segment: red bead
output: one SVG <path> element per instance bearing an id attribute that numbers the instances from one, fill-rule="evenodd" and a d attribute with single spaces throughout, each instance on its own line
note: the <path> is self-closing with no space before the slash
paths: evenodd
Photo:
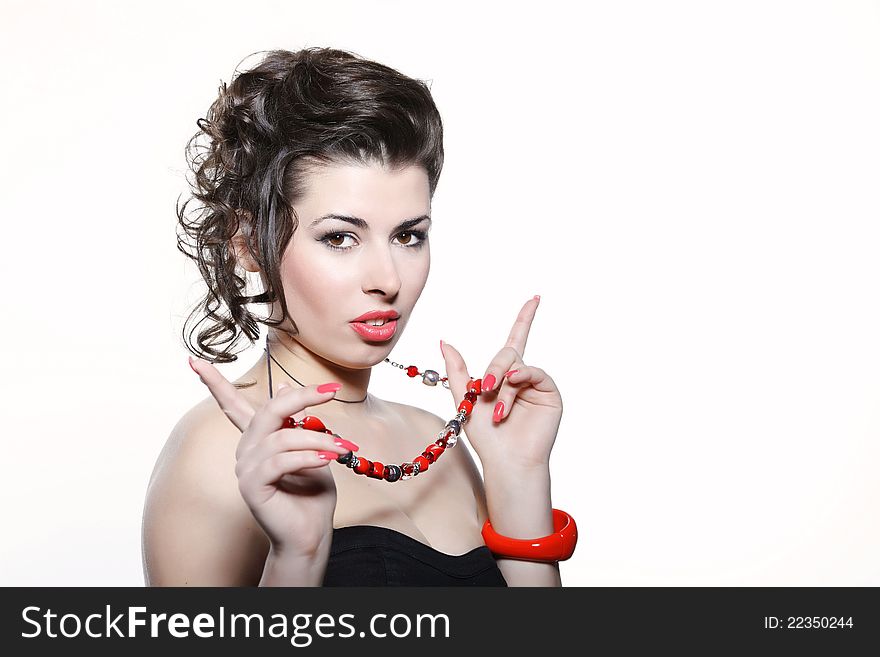
<path id="1" fill-rule="evenodd" d="M 477 398 L 477 394 L 473 392 L 469 391 L 464 396 L 464 398 L 472 403 L 472 404 L 476 402 Z"/>
<path id="2" fill-rule="evenodd" d="M 368 477 L 379 479 L 384 479 L 384 474 L 385 466 L 380 462 L 372 462 L 372 467 L 367 473 Z"/>
<path id="3" fill-rule="evenodd" d="M 400 466 L 403 475 L 412 475 L 415 469 L 412 463 L 405 463 Z"/>
<path id="4" fill-rule="evenodd" d="M 470 380 L 468 387 L 468 391 L 473 390 L 477 395 L 481 394 L 482 379 Z"/>
<path id="5" fill-rule="evenodd" d="M 435 462 L 445 450 L 445 447 L 436 444 L 432 444 L 427 447 L 424 453 L 430 462 Z"/>
<path id="6" fill-rule="evenodd" d="M 407 375 L 410 377 L 415 377 L 417 376 L 419 372 L 417 367 L 415 366 L 410 366 L 406 368 Z"/>
<path id="7" fill-rule="evenodd" d="M 466 399 L 463 399 L 459 405 L 458 408 L 459 411 L 463 411 L 467 414 L 471 413 L 473 408 L 473 404 Z"/>
<path id="8" fill-rule="evenodd" d="M 289 428 L 295 428 L 296 422 L 293 417 L 286 417 L 283 422 L 282 424 L 282 428 L 284 429 Z"/>
<path id="9" fill-rule="evenodd" d="M 419 473 L 423 472 L 427 470 L 430 464 L 427 458 L 423 456 L 417 456 L 413 461 L 413 463 L 417 463 L 419 466 Z"/>
<path id="10" fill-rule="evenodd" d="M 365 458 L 359 457 L 359 461 L 357 465 L 352 469 L 359 474 L 366 474 L 371 470 L 372 466 L 372 462 Z"/>
<path id="11" fill-rule="evenodd" d="M 319 418 L 312 416 L 307 416 L 303 418 L 302 423 L 303 428 L 310 430 L 317 431 L 326 431 L 326 428 Z"/>

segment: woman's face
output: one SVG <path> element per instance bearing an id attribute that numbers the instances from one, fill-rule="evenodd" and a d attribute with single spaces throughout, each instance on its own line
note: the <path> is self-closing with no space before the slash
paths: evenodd
<path id="1" fill-rule="evenodd" d="M 312 352 L 341 366 L 356 369 L 372 366 L 386 357 L 398 340 L 426 283 L 430 267 L 430 249 L 427 239 L 430 223 L 430 192 L 428 176 L 423 168 L 415 166 L 394 170 L 372 165 L 325 165 L 308 174 L 305 194 L 294 206 L 300 221 L 283 255 L 281 273 L 288 309 L 299 331 L 294 338 Z M 372 310 L 393 310 L 400 315 L 391 338 L 364 337 L 353 329 L 352 321 Z"/>

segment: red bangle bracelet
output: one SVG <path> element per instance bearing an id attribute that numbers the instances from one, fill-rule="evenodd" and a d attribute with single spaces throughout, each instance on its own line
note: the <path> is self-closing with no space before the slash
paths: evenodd
<path id="1" fill-rule="evenodd" d="M 516 539 L 500 535 L 493 528 L 487 518 L 482 530 L 482 535 L 485 543 L 492 553 L 500 557 L 531 561 L 550 562 L 562 561 L 570 558 L 574 551 L 577 540 L 577 529 L 575 521 L 567 512 L 553 508 L 554 533 L 535 539 Z"/>

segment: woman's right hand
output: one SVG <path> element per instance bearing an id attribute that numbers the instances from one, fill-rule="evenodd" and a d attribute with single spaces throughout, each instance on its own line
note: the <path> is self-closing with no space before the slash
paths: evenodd
<path id="1" fill-rule="evenodd" d="M 267 536 L 274 553 L 292 556 L 314 556 L 322 545 L 328 546 L 332 536 L 332 524 L 336 503 L 336 489 L 332 473 L 325 467 L 338 456 L 357 449 L 356 445 L 337 436 L 305 429 L 281 429 L 286 418 L 299 414 L 305 409 L 332 400 L 336 391 L 318 392 L 316 385 L 295 389 L 283 384 L 272 398 L 256 412 L 235 387 L 209 362 L 191 357 L 190 363 L 228 418 L 242 433 L 235 455 L 236 459 L 235 470 L 241 495 Z"/>

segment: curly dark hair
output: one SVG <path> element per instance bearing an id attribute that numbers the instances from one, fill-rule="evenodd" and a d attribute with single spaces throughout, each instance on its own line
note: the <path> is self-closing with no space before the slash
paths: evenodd
<path id="1" fill-rule="evenodd" d="M 289 315 L 279 271 L 281 256 L 299 223 L 293 205 L 305 190 L 304 178 L 312 166 L 331 163 L 377 163 L 392 167 L 419 165 L 427 171 L 432 198 L 444 163 L 442 120 L 426 83 L 347 51 L 325 48 L 308 48 L 297 51 L 272 50 L 254 67 L 235 76 L 229 86 L 221 80 L 218 97 L 209 108 L 207 117 L 196 120 L 200 130 L 186 144 L 187 165 L 196 178 L 189 182 L 193 196 L 176 209 L 178 220 L 177 248 L 196 263 L 208 289 L 184 323 L 183 340 L 189 352 L 218 364 L 237 360 L 234 349 L 243 333 L 252 343 L 259 339 L 259 323 L 277 327 Z M 260 271 L 264 292 L 246 295 L 247 277 L 238 274 L 238 258 L 230 240 L 240 233 Z M 280 299 L 283 314 L 281 319 L 258 318 L 246 308 L 249 303 L 271 304 Z M 201 203 L 192 220 L 186 217 L 186 206 L 194 199 Z M 208 145 L 197 143 L 205 135 Z"/>

